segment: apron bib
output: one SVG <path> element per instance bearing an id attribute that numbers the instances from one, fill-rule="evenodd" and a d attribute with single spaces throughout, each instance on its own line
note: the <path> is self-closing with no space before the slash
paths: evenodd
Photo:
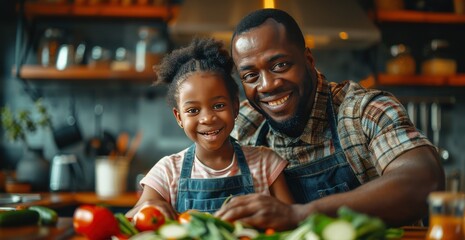
<path id="1" fill-rule="evenodd" d="M 222 178 L 202 179 L 192 179 L 191 174 L 195 156 L 195 144 L 189 147 L 184 157 L 179 183 L 176 205 L 176 210 L 181 213 L 188 210 L 193 209 L 203 212 L 213 213 L 219 209 L 223 203 L 230 195 L 235 196 L 254 193 L 253 179 L 242 150 L 239 144 L 231 137 L 231 140 L 241 173 L 240 175 Z"/>
<path id="2" fill-rule="evenodd" d="M 337 133 L 336 119 L 332 104 L 332 98 L 330 94 L 327 102 L 327 106 L 326 110 L 330 127 L 332 139 L 336 151 L 331 155 L 294 167 L 287 169 L 284 171 L 289 189 L 292 193 L 296 203 L 307 203 L 325 196 L 337 193 L 346 192 L 359 186 L 360 184 L 346 158 Z M 259 146 L 261 145 L 266 146 L 266 136 L 269 130 L 269 125 L 266 121 L 259 133 L 256 145 Z"/>

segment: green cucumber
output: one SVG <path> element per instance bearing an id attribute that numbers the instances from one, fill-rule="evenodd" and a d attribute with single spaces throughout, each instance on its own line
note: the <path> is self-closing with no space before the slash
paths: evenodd
<path id="1" fill-rule="evenodd" d="M 35 211 L 26 209 L 24 210 L 15 210 L 0 212 L 0 227 L 22 226 L 27 225 L 33 225 L 38 224 L 40 217 L 39 213 Z"/>
<path id="2" fill-rule="evenodd" d="M 120 213 L 116 213 L 115 216 L 116 220 L 117 219 L 120 230 L 123 234 L 129 235 L 131 236 L 136 234 L 140 232 L 129 222 L 129 221 L 124 214 Z"/>
<path id="3" fill-rule="evenodd" d="M 174 222 L 162 225 L 158 231 L 159 235 L 163 238 L 166 239 L 184 239 L 188 237 L 188 232 L 187 228 L 180 224 Z"/>
<path id="4" fill-rule="evenodd" d="M 323 239 L 328 240 L 355 240 L 356 238 L 356 232 L 352 224 L 345 220 L 336 220 L 326 225 L 322 232 L 322 235 Z"/>
<path id="5" fill-rule="evenodd" d="M 41 206 L 31 206 L 27 209 L 35 211 L 39 214 L 40 218 L 40 219 L 39 223 L 42 225 L 53 226 L 57 224 L 58 220 L 58 215 L 56 211 L 47 207 Z"/>
<path id="6" fill-rule="evenodd" d="M 215 225 L 220 226 L 224 228 L 230 232 L 233 232 L 234 230 L 234 225 L 230 223 L 217 218 L 210 214 L 209 213 L 199 212 L 197 212 L 193 211 L 188 214 L 192 215 L 190 216 L 196 218 L 204 222 L 212 221 Z"/>

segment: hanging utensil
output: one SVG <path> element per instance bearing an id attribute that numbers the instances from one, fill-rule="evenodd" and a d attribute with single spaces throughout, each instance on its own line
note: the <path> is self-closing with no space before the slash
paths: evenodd
<path id="1" fill-rule="evenodd" d="M 447 162 L 449 159 L 449 153 L 446 149 L 439 147 L 440 138 L 441 126 L 441 115 L 442 117 L 441 111 L 441 107 L 439 103 L 435 102 L 434 101 L 431 105 L 431 128 L 433 132 L 433 143 L 437 148 L 438 146 L 438 152 L 443 162 Z"/>
<path id="2" fill-rule="evenodd" d="M 408 115 L 410 119 L 414 126 L 415 125 L 416 127 L 417 114 L 417 110 L 416 106 L 414 102 L 408 102 L 407 105 L 407 109 Z"/>
<path id="3" fill-rule="evenodd" d="M 428 106 L 426 102 L 421 102 L 419 106 L 420 124 L 420 129 L 427 138 L 428 138 L 429 117 L 428 114 Z"/>

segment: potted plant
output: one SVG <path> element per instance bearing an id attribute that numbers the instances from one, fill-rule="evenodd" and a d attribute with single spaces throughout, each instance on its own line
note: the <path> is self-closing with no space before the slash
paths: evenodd
<path id="1" fill-rule="evenodd" d="M 16 180 L 23 182 L 27 182 L 31 184 L 33 190 L 45 190 L 48 188 L 49 178 L 49 162 L 44 159 L 42 149 L 40 148 L 32 148 L 29 144 L 28 139 L 28 135 L 36 133 L 38 129 L 50 127 L 51 125 L 50 117 L 45 107 L 40 99 L 34 102 L 34 107 L 32 111 L 28 109 L 22 109 L 14 112 L 7 106 L 1 108 L 1 121 L 3 129 L 4 127 L 6 138 L 14 142 L 20 141 L 24 148 L 23 156 L 19 160 L 16 165 Z"/>

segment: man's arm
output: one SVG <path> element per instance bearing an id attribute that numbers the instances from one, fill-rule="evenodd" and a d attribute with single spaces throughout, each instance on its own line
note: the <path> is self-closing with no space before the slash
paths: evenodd
<path id="1" fill-rule="evenodd" d="M 426 199 L 429 193 L 433 191 L 443 190 L 445 185 L 445 179 L 443 169 L 439 162 L 436 151 L 431 146 L 425 146 L 412 149 L 401 155 L 390 163 L 386 168 L 382 176 L 347 193 L 332 195 L 309 203 L 306 209 L 309 213 L 316 211 L 326 213 L 331 215 L 335 215 L 337 210 L 341 205 L 345 205 L 355 210 L 377 216 L 381 217 L 386 223 L 392 226 L 400 226 L 409 224 L 425 216 L 428 212 Z"/>
<path id="2" fill-rule="evenodd" d="M 331 195 L 304 205 L 287 205 L 280 202 L 271 197 L 255 194 L 236 197 L 229 202 L 215 215 L 229 221 L 240 220 L 259 228 L 273 228 L 277 230 L 282 230 L 295 228 L 299 222 L 312 213 L 317 212 L 334 215 L 340 206 L 345 205 L 357 211 L 380 217 L 391 226 L 399 226 L 409 224 L 425 216 L 427 212 L 427 196 L 430 192 L 444 189 L 444 172 L 438 160 L 436 151 L 431 146 L 423 146 L 408 151 L 398 157 L 387 166 L 382 176 L 349 192 Z"/>

